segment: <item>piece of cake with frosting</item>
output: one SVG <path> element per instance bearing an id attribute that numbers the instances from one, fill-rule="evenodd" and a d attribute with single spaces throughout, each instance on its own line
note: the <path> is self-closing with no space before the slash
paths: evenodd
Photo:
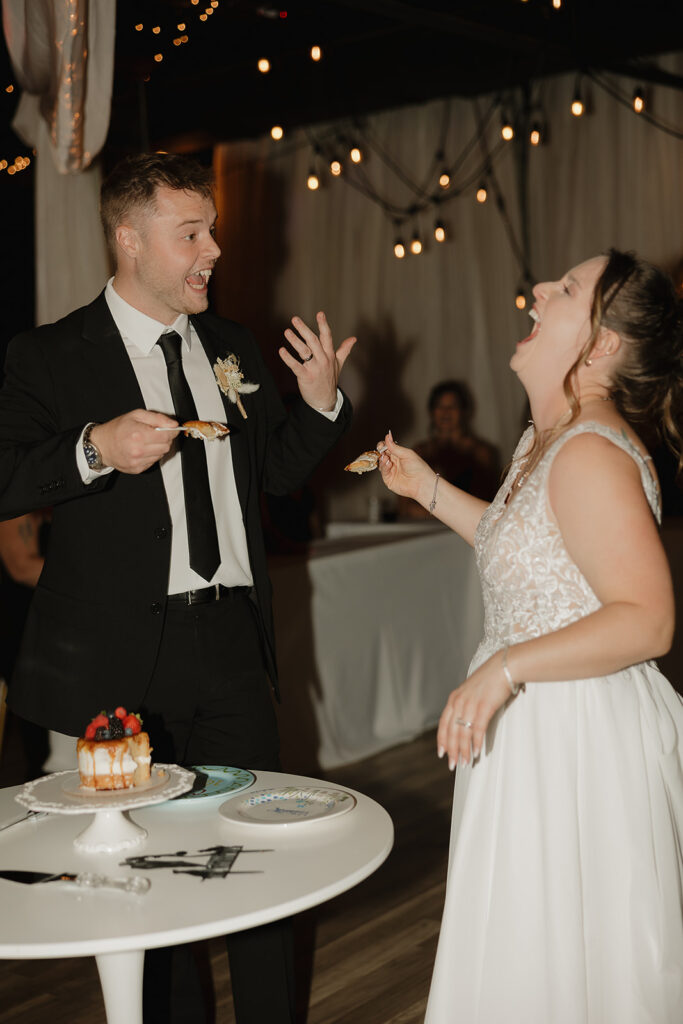
<path id="1" fill-rule="evenodd" d="M 113 713 L 103 712 L 93 718 L 85 730 L 85 736 L 78 739 L 77 752 L 81 785 L 89 789 L 100 790 L 117 790 L 138 786 L 150 779 L 151 763 L 151 749 L 148 734 L 142 730 L 142 723 L 139 714 L 128 714 L 125 708 L 119 706 Z"/>

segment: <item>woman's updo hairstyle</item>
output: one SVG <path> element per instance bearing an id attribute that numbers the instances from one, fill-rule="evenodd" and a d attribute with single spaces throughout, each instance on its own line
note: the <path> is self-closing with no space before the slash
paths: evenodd
<path id="1" fill-rule="evenodd" d="M 622 339 L 623 355 L 611 383 L 610 393 L 619 412 L 631 423 L 655 429 L 658 435 L 678 457 L 679 474 L 683 468 L 683 304 L 670 277 L 657 268 L 631 253 L 609 249 L 606 265 L 595 287 L 591 313 L 591 343 L 595 340 L 601 327 L 613 330 Z"/>

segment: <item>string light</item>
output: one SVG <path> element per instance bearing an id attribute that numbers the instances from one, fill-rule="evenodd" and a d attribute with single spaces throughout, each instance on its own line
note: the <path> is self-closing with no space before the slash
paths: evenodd
<path id="1" fill-rule="evenodd" d="M 523 287 L 524 286 L 520 285 L 517 290 L 515 301 L 515 305 L 518 310 L 525 310 L 527 302 Z"/>
<path id="2" fill-rule="evenodd" d="M 635 91 L 633 97 L 633 108 L 635 112 L 639 114 L 643 112 L 645 108 L 645 100 L 643 91 L 641 87 L 638 87 Z"/>
<path id="3" fill-rule="evenodd" d="M 311 59 L 315 62 L 320 61 L 322 56 L 322 51 L 320 46 L 316 45 L 311 47 L 310 54 Z"/>
<path id="4" fill-rule="evenodd" d="M 6 93 L 11 94 L 14 90 L 14 86 L 15 85 L 11 84 L 5 88 Z"/>
<path id="5" fill-rule="evenodd" d="M 179 23 L 178 25 L 177 23 L 177 30 L 182 33 L 185 29 L 187 24 L 183 23 Z"/>
<path id="6" fill-rule="evenodd" d="M 571 112 L 576 117 L 581 117 L 583 114 L 585 109 L 581 94 L 579 81 L 577 79 L 574 95 L 571 106 Z"/>
<path id="7" fill-rule="evenodd" d="M 307 181 L 307 186 L 309 190 L 314 191 L 318 190 L 320 186 L 320 181 L 314 169 L 310 169 L 308 174 Z"/>
<path id="8" fill-rule="evenodd" d="M 481 184 L 478 189 L 476 193 L 476 199 L 478 203 L 483 204 L 487 201 L 487 190 L 485 185 Z"/>
<path id="9" fill-rule="evenodd" d="M 208 20 L 207 17 L 206 13 L 203 13 L 199 15 L 199 20 L 204 22 Z"/>
<path id="10" fill-rule="evenodd" d="M 410 250 L 413 255 L 418 255 L 422 253 L 423 249 L 422 241 L 420 239 L 419 235 L 416 231 L 410 243 Z"/>
<path id="11" fill-rule="evenodd" d="M 163 55 L 162 53 L 158 53 L 154 55 L 154 61 L 158 63 L 159 63 L 164 60 L 163 59 Z"/>
<path id="12" fill-rule="evenodd" d="M 449 187 L 450 183 L 450 174 L 445 168 L 441 173 L 438 180 L 441 188 L 445 190 Z"/>
<path id="13" fill-rule="evenodd" d="M 501 137 L 506 141 L 511 141 L 514 137 L 514 129 L 508 116 L 504 114 L 502 119 L 501 132 Z"/>
<path id="14" fill-rule="evenodd" d="M 358 164 L 362 162 L 363 158 L 363 154 L 361 150 L 358 146 L 354 144 L 350 149 L 350 158 L 354 164 Z"/>
<path id="15" fill-rule="evenodd" d="M 543 129 L 540 122 L 537 121 L 532 124 L 530 132 L 530 144 L 533 146 L 539 146 L 544 141 L 543 136 Z"/>
<path id="16" fill-rule="evenodd" d="M 278 125 L 274 125 L 271 129 L 270 133 L 272 138 L 276 141 L 283 139 L 284 131 L 282 127 Z"/>
<path id="17" fill-rule="evenodd" d="M 397 259 L 403 259 L 406 254 L 406 250 L 405 245 L 401 238 L 397 238 L 394 244 L 393 250 L 394 254 Z"/>
<path id="18" fill-rule="evenodd" d="M 343 166 L 341 162 L 336 157 L 330 161 L 330 172 L 336 177 L 340 176 L 343 170 Z"/>
<path id="19" fill-rule="evenodd" d="M 554 9 L 558 10 L 560 9 L 562 4 L 562 0 L 552 0 L 552 5 Z"/>
<path id="20" fill-rule="evenodd" d="M 445 225 L 440 221 L 436 221 L 434 228 L 434 237 L 437 242 L 441 243 L 446 240 L 446 232 Z"/>
<path id="21" fill-rule="evenodd" d="M 266 58 L 260 58 L 257 65 L 259 72 L 264 74 L 269 72 L 271 68 L 270 61 Z"/>
<path id="22" fill-rule="evenodd" d="M 144 27 L 143 23 L 139 23 L 135 25 L 135 30 L 139 32 L 143 30 L 145 28 Z"/>

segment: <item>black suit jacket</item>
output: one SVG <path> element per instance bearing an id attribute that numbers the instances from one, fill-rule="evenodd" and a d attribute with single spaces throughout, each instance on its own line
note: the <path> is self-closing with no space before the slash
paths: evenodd
<path id="1" fill-rule="evenodd" d="M 0 518 L 10 518 L 36 508 L 53 505 L 52 527 L 45 566 L 33 599 L 9 697 L 9 705 L 23 717 L 65 733 L 78 734 L 88 718 L 103 707 L 139 707 L 155 664 L 163 624 L 170 562 L 171 520 L 159 465 L 138 476 L 114 472 L 84 486 L 76 465 L 75 445 L 86 421 L 102 422 L 144 405 L 135 373 L 102 293 L 95 301 L 55 323 L 15 337 L 8 350 L 5 380 L 0 396 Z M 299 400 L 287 415 L 251 334 L 239 325 L 206 312 L 191 319 L 212 365 L 218 355 L 237 354 L 246 379 L 260 384 L 259 391 L 244 397 L 247 419 L 224 397 L 226 419 L 231 429 L 230 446 L 247 539 L 267 666 L 277 689 L 270 588 L 260 518 L 260 491 L 281 494 L 297 488 L 347 427 L 351 408 L 346 397 L 339 418 L 332 423 Z"/>

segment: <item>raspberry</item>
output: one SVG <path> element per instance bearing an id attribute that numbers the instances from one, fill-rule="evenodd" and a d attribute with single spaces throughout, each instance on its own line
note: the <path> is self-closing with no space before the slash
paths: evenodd
<path id="1" fill-rule="evenodd" d="M 93 721 L 87 727 L 85 731 L 85 739 L 92 739 L 95 737 L 96 727 Z"/>
<path id="2" fill-rule="evenodd" d="M 125 708 L 121 706 L 116 708 L 114 713 L 116 717 L 122 720 L 126 718 L 127 712 Z"/>
<path id="3" fill-rule="evenodd" d="M 129 714 L 123 719 L 123 725 L 125 730 L 131 729 L 131 735 L 138 734 L 141 730 L 141 722 L 137 715 Z"/>

